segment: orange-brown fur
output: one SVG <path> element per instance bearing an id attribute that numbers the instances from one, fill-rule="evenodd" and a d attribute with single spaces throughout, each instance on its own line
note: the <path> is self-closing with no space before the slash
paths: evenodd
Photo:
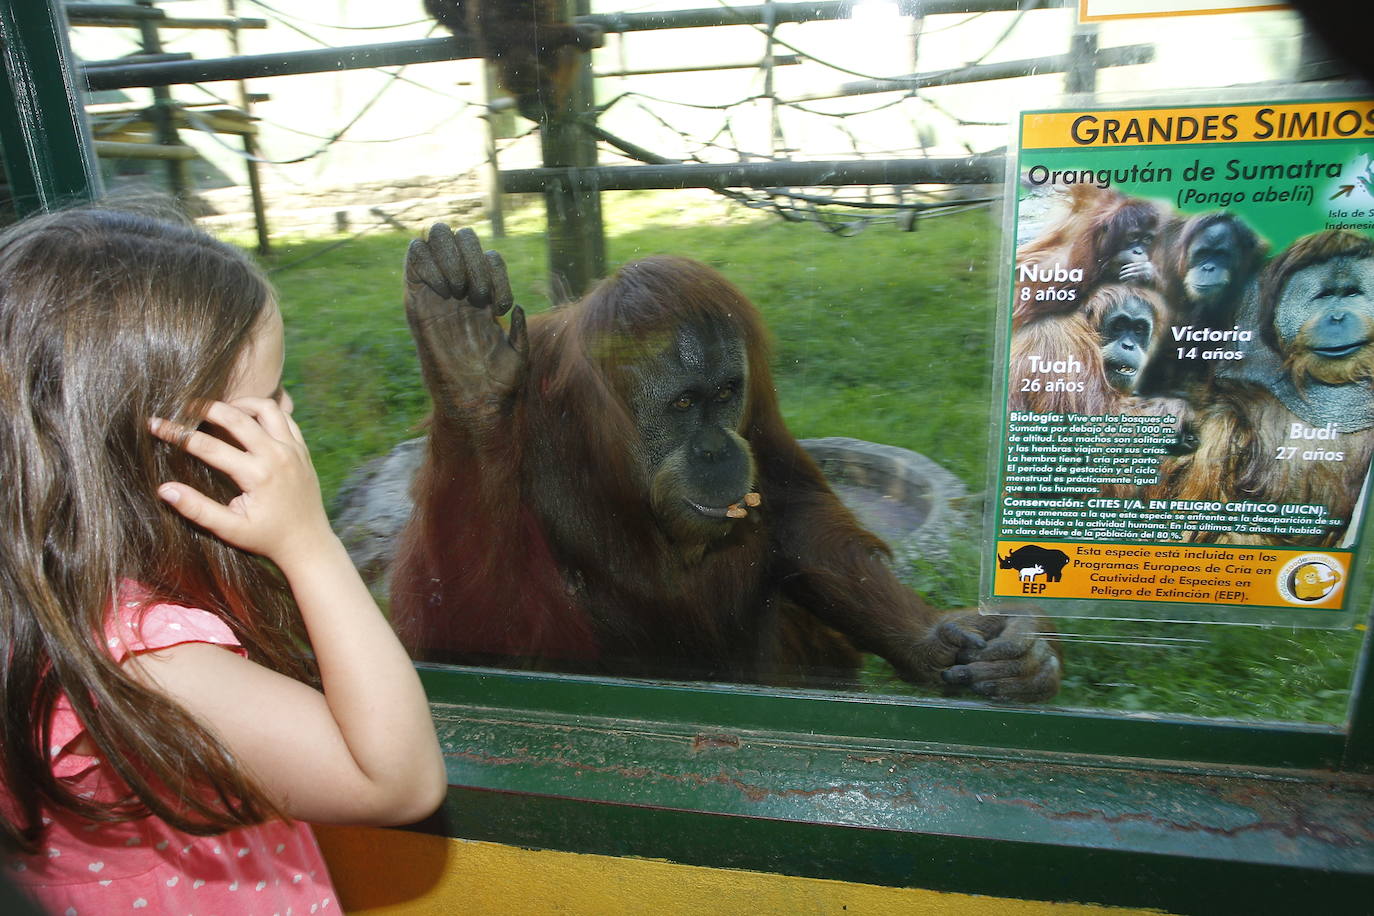
<path id="1" fill-rule="evenodd" d="M 1267 387 L 1252 382 L 1216 381 L 1207 391 L 1206 405 L 1200 409 L 1195 423 L 1199 445 L 1194 453 L 1166 463 L 1161 491 L 1178 500 L 1246 500 L 1268 503 L 1312 503 L 1326 505 L 1330 517 L 1353 518 L 1374 449 L 1374 428 L 1334 433 L 1334 438 L 1319 440 L 1290 437 L 1293 425 L 1302 420 Z M 1285 376 L 1300 393 L 1311 379 L 1335 385 L 1367 385 L 1374 362 L 1374 345 L 1367 345 L 1346 359 L 1330 360 L 1309 351 L 1305 343 L 1306 326 L 1289 342 L 1282 341 L 1273 323 L 1294 273 L 1337 257 L 1374 258 L 1374 242 L 1353 232 L 1335 230 L 1311 234 L 1293 243 L 1264 269 L 1260 283 L 1262 333 L 1283 358 Z M 1340 543 L 1346 532 L 1343 525 L 1320 535 L 1289 536 L 1199 531 L 1190 533 L 1191 540 L 1243 544 L 1296 544 L 1306 546 L 1332 546 Z M 1340 461 L 1303 457 L 1307 453 L 1342 452 Z M 1288 457 L 1279 458 L 1280 449 L 1295 449 Z"/>
<path id="2" fill-rule="evenodd" d="M 1136 231 L 1154 232 L 1160 221 L 1159 209 L 1149 202 L 1089 185 L 1074 185 L 1069 194 L 1069 210 L 1034 239 L 1017 249 L 1014 282 L 1013 325 L 1018 326 L 1044 316 L 1071 312 L 1081 307 L 1093 290 L 1103 283 L 1114 282 L 1117 278 L 1109 275 L 1111 260 L 1127 236 Z M 1020 281 L 1021 267 L 1032 265 L 1044 267 L 1082 268 L 1083 280 L 1077 283 L 1050 281 Z M 1071 289 L 1074 294 L 1072 300 L 1036 299 L 1051 289 Z"/>
<path id="3" fill-rule="evenodd" d="M 883 654 L 910 678 L 938 683 L 938 671 L 926 658 L 929 634 L 941 617 L 892 575 L 882 542 L 860 526 L 783 423 L 770 375 L 766 341 L 758 313 L 740 292 L 707 266 L 678 258 L 651 258 L 628 265 L 577 303 L 529 319 L 529 377 L 513 402 L 464 421 L 464 411 L 438 402 L 426 460 L 414 487 L 416 511 L 403 537 L 392 577 L 392 614 L 408 645 L 421 657 L 649 676 L 788 682 L 818 673 L 853 676 L 858 648 Z M 755 456 L 761 506 L 710 543 L 683 546 L 661 529 L 651 513 L 635 451 L 636 430 L 625 402 L 626 369 L 654 338 L 699 321 L 721 322 L 744 340 L 749 366 L 747 404 L 739 430 Z"/>
<path id="4" fill-rule="evenodd" d="M 1161 230 L 1155 248 L 1158 284 L 1169 310 L 1161 319 L 1170 326 L 1208 327 L 1223 330 L 1247 323 L 1244 316 L 1257 297 L 1258 277 L 1267 253 L 1267 244 L 1246 224 L 1232 213 L 1222 211 L 1168 220 Z M 1180 357 L 1173 347 L 1163 348 L 1140 381 L 1140 393 L 1187 396 L 1203 386 L 1218 372 L 1219 362 Z M 1217 230 L 1226 232 L 1229 245 L 1229 276 L 1222 291 L 1208 295 L 1200 293 L 1189 283 L 1189 273 L 1201 239 L 1210 247 Z"/>
<path id="5" fill-rule="evenodd" d="M 1267 266 L 1260 280 L 1260 318 L 1266 342 L 1284 354 L 1284 368 L 1300 389 L 1308 377 L 1329 384 L 1350 384 L 1374 379 L 1374 346 L 1366 346 L 1345 359 L 1333 360 L 1312 353 L 1304 330 L 1288 348 L 1277 339 L 1273 321 L 1286 284 L 1296 271 L 1337 258 L 1374 258 L 1374 241 L 1360 234 L 1345 230 L 1331 230 L 1299 238 Z M 1366 317 L 1364 321 L 1366 337 L 1374 337 L 1374 325 Z"/>
<path id="6" fill-rule="evenodd" d="M 1263 386 L 1240 382 L 1218 382 L 1213 389 L 1211 403 L 1200 410 L 1196 422 L 1199 445 L 1194 453 L 1165 463 L 1165 478 L 1159 490 L 1175 500 L 1248 501 L 1263 503 L 1313 503 L 1327 506 L 1330 517 L 1350 518 L 1356 510 L 1365 475 L 1374 452 L 1374 432 L 1336 433 L 1332 440 L 1296 440 L 1297 452 L 1282 461 L 1276 457 L 1280 448 L 1296 445 L 1288 435 L 1295 416 Z M 1190 541 L 1241 544 L 1332 546 L 1340 542 L 1345 532 L 1343 525 L 1318 536 L 1263 535 L 1240 532 L 1191 531 L 1186 537 Z M 1342 461 L 1304 459 L 1307 450 L 1339 451 L 1345 453 Z"/>
<path id="7" fill-rule="evenodd" d="M 1101 287 L 1077 310 L 1069 313 L 1045 315 L 1013 330 L 1011 347 L 1009 403 L 1010 409 L 1046 413 L 1073 413 L 1096 415 L 1122 413 L 1133 399 L 1111 387 L 1102 359 L 1099 332 L 1105 315 L 1128 296 L 1149 305 L 1155 322 L 1151 351 L 1157 349 L 1163 330 L 1164 304 L 1157 295 L 1146 289 L 1113 284 Z M 1031 355 L 1046 360 L 1077 360 L 1085 368 L 1071 379 L 1083 382 L 1083 391 L 1038 391 L 1023 390 L 1023 379 L 1036 377 L 1027 369 Z"/>
<path id="8" fill-rule="evenodd" d="M 1268 246 L 1237 218 L 1228 213 L 1213 212 L 1194 216 L 1173 224 L 1162 232 L 1156 247 L 1156 263 L 1160 265 L 1160 287 L 1173 310 L 1172 320 L 1178 323 L 1207 324 L 1227 327 L 1234 316 L 1247 282 L 1261 270 Z M 1230 229 L 1236 257 L 1235 273 L 1224 296 L 1205 309 L 1195 302 L 1187 287 L 1186 278 L 1190 265 L 1191 250 L 1198 236 L 1208 228 L 1224 224 Z"/>

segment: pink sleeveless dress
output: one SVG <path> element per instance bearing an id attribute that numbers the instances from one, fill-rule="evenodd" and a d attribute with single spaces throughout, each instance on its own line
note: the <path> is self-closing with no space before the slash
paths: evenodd
<path id="1" fill-rule="evenodd" d="M 43 817 L 47 828 L 43 854 L 9 858 L 7 875 L 53 916 L 102 916 L 115 913 L 222 916 L 241 914 L 296 916 L 340 911 L 325 863 L 308 824 L 274 821 L 209 837 L 197 837 L 178 831 L 156 818 L 117 824 L 96 824 L 64 812 L 49 812 Z M 133 654 L 194 642 L 215 644 L 246 656 L 227 624 L 207 611 L 168 604 L 148 604 L 135 585 L 125 590 L 106 630 L 108 649 L 117 661 Z M 53 710 L 51 759 L 54 773 L 91 798 L 116 798 L 120 785 L 117 776 L 97 758 L 71 750 L 85 731 L 64 695 Z"/>

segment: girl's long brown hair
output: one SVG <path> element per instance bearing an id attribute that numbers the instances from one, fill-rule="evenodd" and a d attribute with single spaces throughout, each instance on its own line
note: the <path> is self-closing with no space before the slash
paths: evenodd
<path id="1" fill-rule="evenodd" d="M 226 621 L 255 661 L 301 680 L 312 678 L 295 603 L 276 569 L 181 519 L 155 496 L 158 483 L 177 479 L 225 502 L 238 492 L 227 478 L 147 433 L 146 419 L 156 415 L 196 426 L 200 406 L 227 393 L 239 358 L 273 296 L 263 274 L 241 253 L 188 226 L 112 209 L 87 208 L 35 217 L 0 233 L 0 542 L 0 774 L 11 803 L 0 807 L 0 845 L 33 853 L 40 846 L 42 808 L 63 809 L 97 822 L 156 816 L 184 831 L 205 835 L 279 814 L 215 738 L 179 706 L 130 678 L 106 651 L 104 626 L 123 579 L 141 583 L 158 599 L 204 608 Z M 131 790 L 112 802 L 79 797 L 51 772 L 50 710 L 64 692 L 103 759 Z"/>

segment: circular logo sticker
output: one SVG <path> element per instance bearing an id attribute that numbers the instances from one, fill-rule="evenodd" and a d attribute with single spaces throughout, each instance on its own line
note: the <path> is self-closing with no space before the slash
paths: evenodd
<path id="1" fill-rule="evenodd" d="M 1327 554 L 1305 554 L 1294 557 L 1279 570 L 1277 585 L 1279 593 L 1286 601 L 1296 604 L 1314 604 L 1325 600 L 1337 591 L 1344 579 L 1344 568 L 1339 560 Z"/>

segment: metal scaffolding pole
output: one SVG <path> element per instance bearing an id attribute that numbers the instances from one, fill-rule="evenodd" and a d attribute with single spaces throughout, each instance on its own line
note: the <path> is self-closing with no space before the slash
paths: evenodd
<path id="1" fill-rule="evenodd" d="M 547 214 L 550 273 L 555 296 L 577 299 L 605 274 L 606 248 L 600 196 L 598 190 L 558 177 L 554 177 L 538 189 L 543 192 Z M 540 130 L 542 161 L 549 173 L 560 176 L 596 168 L 598 152 L 594 136 L 580 128 L 578 118 L 595 118 L 591 69 L 588 56 L 584 56 L 567 107 L 543 123 Z M 561 0 L 569 14 L 585 11 L 590 0 Z M 504 190 L 511 191 L 503 176 Z"/>
<path id="2" fill-rule="evenodd" d="M 504 190 L 513 194 L 543 191 L 552 181 L 569 189 L 594 191 L 700 188 L 751 188 L 804 187 L 906 184 L 976 184 L 1000 182 L 1004 176 L 1004 157 L 996 152 L 963 158 L 836 161 L 800 161 L 619 166 L 588 168 L 539 168 L 503 171 Z"/>
<path id="3" fill-rule="evenodd" d="M 182 83 L 205 82 L 369 68 L 479 57 L 475 43 L 465 38 L 445 37 L 206 60 L 132 64 L 124 68 L 102 67 L 98 74 L 87 72 L 87 83 L 92 90 L 144 87 Z M 660 13 L 625 13 L 578 16 L 575 21 L 595 23 L 609 33 L 751 24 L 818 21 L 845 18 L 852 8 L 852 0 L 824 2 L 773 4 L 771 14 L 766 6 L 683 10 Z M 1019 10 L 1018 0 L 901 0 L 900 10 L 924 15 Z M 1071 5 L 1074 0 L 1043 0 L 1040 9 L 1052 9 Z"/>
<path id="4" fill-rule="evenodd" d="M 736 25 L 760 25 L 768 22 L 789 23 L 823 21 L 850 17 L 855 0 L 829 0 L 829 2 L 779 3 L 732 7 L 716 7 L 658 12 L 632 13 L 600 13 L 583 18 L 601 26 L 608 32 L 623 32 Z M 1009 11 L 1021 11 L 1025 4 L 1020 0 L 899 0 L 898 9 L 901 14 L 927 16 L 934 15 Z M 1036 9 L 1055 9 L 1076 5 L 1076 0 L 1043 0 Z"/>
<path id="5" fill-rule="evenodd" d="M 86 85 L 92 90 L 148 87 L 361 69 L 479 57 L 474 41 L 445 37 L 366 45 L 314 49 L 301 51 L 184 61 L 131 64 L 125 67 L 103 66 L 96 71 L 85 70 Z"/>
<path id="6" fill-rule="evenodd" d="M 1085 60 L 1089 64 L 1088 73 L 1095 72 L 1096 68 L 1129 66 L 1152 62 L 1155 53 L 1153 45 L 1130 45 L 1095 50 L 1089 54 L 1081 52 L 963 67 L 890 79 L 853 81 L 844 83 L 834 92 L 801 95 L 790 101 L 809 101 L 826 98 L 896 91 L 912 91 L 931 87 L 1015 78 L 1061 72 L 1068 73 L 1082 70 Z"/>

